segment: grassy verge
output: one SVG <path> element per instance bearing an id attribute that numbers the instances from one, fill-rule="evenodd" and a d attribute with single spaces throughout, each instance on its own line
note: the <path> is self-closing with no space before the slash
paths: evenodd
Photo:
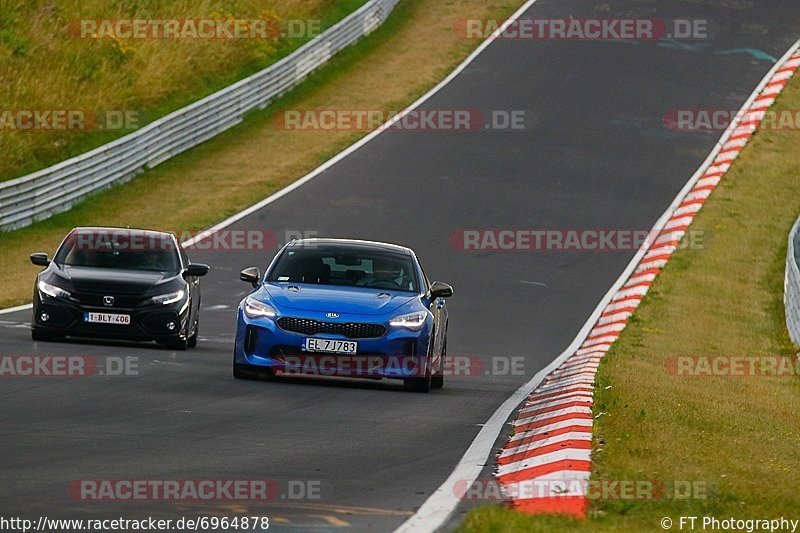
<path id="1" fill-rule="evenodd" d="M 0 78 L 9 81 L 0 85 L 0 181 L 14 178 L 45 167 L 110 141 L 274 63 L 362 5 L 367 0 L 272 0 L 268 6 L 257 0 L 249 0 L 233 3 L 216 0 L 187 0 L 140 2 L 129 0 L 110 2 L 103 0 L 30 0 L 25 2 L 0 2 Z M 81 38 L 81 20 L 168 20 L 177 18 L 191 21 L 227 19 L 244 21 L 258 19 L 271 22 L 266 38 L 162 39 Z M 74 130 L 59 129 L 28 131 L 15 129 L 14 110 L 81 110 L 86 112 L 87 126 Z M 291 29 L 280 38 L 279 21 Z M 103 128 L 95 128 L 90 117 L 95 115 Z M 112 118 L 126 116 L 124 123 L 114 124 Z"/>
<path id="2" fill-rule="evenodd" d="M 384 25 L 364 40 L 344 51 L 285 98 L 262 111 L 251 114 L 243 124 L 169 161 L 128 183 L 91 197 L 70 211 L 24 229 L 0 234 L 0 271 L 5 273 L 0 289 L 0 308 L 29 301 L 32 281 L 37 271 L 26 258 L 31 251 L 53 252 L 67 231 L 77 225 L 126 225 L 169 230 L 177 233 L 202 229 L 252 204 L 285 186 L 311 170 L 365 134 L 358 131 L 286 130 L 275 123 L 286 110 L 331 108 L 356 110 L 375 109 L 397 110 L 405 107 L 438 82 L 473 50 L 477 43 L 460 38 L 453 30 L 454 21 L 468 17 L 508 16 L 517 7 L 517 3 L 487 2 L 480 0 L 404 0 Z M 187 198 L 189 188 L 191 201 L 176 201 Z"/>
<path id="3" fill-rule="evenodd" d="M 659 498 L 651 501 L 617 500 L 592 500 L 590 519 L 582 521 L 550 516 L 530 517 L 499 507 L 478 508 L 467 516 L 462 531 L 659 531 L 662 517 L 673 519 L 673 530 L 679 529 L 680 516 L 753 519 L 800 518 L 797 473 L 800 469 L 800 376 L 770 377 L 677 376 L 666 370 L 671 356 L 795 356 L 786 331 L 782 295 L 788 233 L 800 210 L 800 155 L 797 131 L 760 131 L 747 147 L 694 222 L 693 228 L 714 235 L 709 248 L 679 250 L 656 281 L 633 320 L 601 364 L 597 378 L 595 413 L 603 412 L 596 425 L 593 458 L 593 480 L 654 480 L 669 488 L 680 482 L 691 482 L 696 487 L 683 498 Z M 777 109 L 792 110 L 800 107 L 800 77 L 795 77 L 777 103 Z"/>

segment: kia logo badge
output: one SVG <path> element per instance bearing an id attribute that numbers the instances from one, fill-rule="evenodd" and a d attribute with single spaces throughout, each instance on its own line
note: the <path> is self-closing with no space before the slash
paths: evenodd
<path id="1" fill-rule="evenodd" d="M 332 319 L 339 318 L 340 314 L 336 313 L 328 312 L 330 313 L 326 313 L 325 317 Z"/>

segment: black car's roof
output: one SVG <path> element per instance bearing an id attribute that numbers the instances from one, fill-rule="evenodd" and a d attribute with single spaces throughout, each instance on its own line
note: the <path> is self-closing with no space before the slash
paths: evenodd
<path id="1" fill-rule="evenodd" d="M 139 236 L 162 237 L 173 237 L 172 233 L 153 230 L 134 228 L 104 227 L 76 227 L 70 233 L 85 234 L 96 234 L 107 233 L 124 232 L 131 235 Z"/>
<path id="2" fill-rule="evenodd" d="M 406 255 L 413 255 L 412 250 L 406 247 L 394 244 L 382 242 L 350 239 L 314 238 L 294 240 L 287 247 L 321 246 L 329 248 L 345 248 L 349 249 L 358 248 L 366 250 L 374 250 L 389 251 Z"/>

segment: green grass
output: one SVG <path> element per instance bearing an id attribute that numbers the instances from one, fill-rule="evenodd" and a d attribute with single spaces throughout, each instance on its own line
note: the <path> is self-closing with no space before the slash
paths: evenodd
<path id="1" fill-rule="evenodd" d="M 668 485 L 681 480 L 703 484 L 709 493 L 692 498 L 649 501 L 592 500 L 587 521 L 550 516 L 527 516 L 496 506 L 474 509 L 463 522 L 462 531 L 657 531 L 664 516 L 676 522 L 680 516 L 706 516 L 760 519 L 799 518 L 800 494 L 797 475 L 800 470 L 800 377 L 679 377 L 666 372 L 666 361 L 672 356 L 794 356 L 797 351 L 788 338 L 784 319 L 783 282 L 788 233 L 800 210 L 800 131 L 759 131 L 698 215 L 691 228 L 713 235 L 713 242 L 705 249 L 679 249 L 657 279 L 627 328 L 602 362 L 596 379 L 594 412 L 606 414 L 595 422 L 592 480 L 658 480 Z M 796 76 L 779 99 L 776 109 L 793 110 L 800 106 L 800 76 Z"/>
<path id="2" fill-rule="evenodd" d="M 123 40 L 78 38 L 74 34 L 74 22 L 83 19 L 218 18 L 320 21 L 323 30 L 363 5 L 366 0 L 273 0 L 267 5 L 257 0 L 247 0 L 233 4 L 219 0 L 134 1 L 130 0 L 0 0 L 0 79 L 8 80 L 0 85 L 0 111 L 23 110 L 85 110 L 101 114 L 117 110 L 129 112 L 134 120 L 121 129 L 74 131 L 18 131 L 0 128 L 0 181 L 11 179 L 48 166 L 108 142 L 268 66 L 307 42 L 313 35 L 294 38 L 274 39 Z"/>

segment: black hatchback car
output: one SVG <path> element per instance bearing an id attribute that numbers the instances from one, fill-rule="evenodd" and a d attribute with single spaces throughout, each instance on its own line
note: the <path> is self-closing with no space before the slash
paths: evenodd
<path id="1" fill-rule="evenodd" d="M 55 340 L 68 336 L 126 340 L 153 341 L 178 350 L 196 346 L 199 328 L 200 290 L 198 278 L 208 274 L 208 265 L 190 263 L 185 252 L 172 234 L 147 230 L 110 228 L 76 228 L 67 235 L 51 261 L 45 253 L 33 253 L 30 257 L 33 264 L 48 267 L 37 276 L 33 298 L 32 335 L 33 340 Z"/>

